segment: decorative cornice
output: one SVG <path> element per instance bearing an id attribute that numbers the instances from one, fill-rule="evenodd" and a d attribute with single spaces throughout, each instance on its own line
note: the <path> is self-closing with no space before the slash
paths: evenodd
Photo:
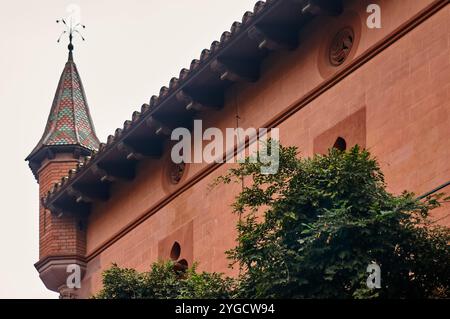
<path id="1" fill-rule="evenodd" d="M 35 267 L 39 273 L 40 278 L 48 289 L 56 292 L 60 292 L 63 287 L 65 287 L 67 278 L 69 274 L 67 271 L 67 267 L 74 264 L 80 266 L 80 280 L 82 280 L 84 276 L 87 264 L 85 256 L 75 255 L 52 255 L 45 257 L 36 263 L 35 262 Z"/>
<path id="2" fill-rule="evenodd" d="M 61 261 L 76 260 L 82 263 L 86 263 L 87 261 L 86 257 L 85 256 L 77 255 L 48 255 L 41 259 L 37 262 L 34 265 L 37 271 L 43 270 L 46 265 L 51 262 L 57 261 Z"/>

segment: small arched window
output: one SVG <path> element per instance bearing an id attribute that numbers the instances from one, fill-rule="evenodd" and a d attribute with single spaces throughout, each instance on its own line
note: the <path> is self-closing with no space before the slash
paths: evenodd
<path id="1" fill-rule="evenodd" d="M 170 257 L 172 261 L 177 261 L 181 254 L 181 247 L 179 243 L 177 242 L 175 242 L 172 247 L 170 253 Z"/>
<path id="2" fill-rule="evenodd" d="M 333 146 L 333 148 L 335 148 L 341 151 L 345 151 L 347 147 L 347 144 L 344 138 L 340 137 L 338 137 L 335 142 Z"/>

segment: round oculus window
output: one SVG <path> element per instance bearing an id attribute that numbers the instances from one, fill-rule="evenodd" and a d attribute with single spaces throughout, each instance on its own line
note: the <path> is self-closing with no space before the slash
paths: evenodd
<path id="1" fill-rule="evenodd" d="M 330 63 L 334 66 L 338 66 L 345 62 L 351 51 L 353 46 L 354 40 L 354 32 L 350 27 L 346 27 L 338 32 L 333 38 L 329 50 L 329 59 Z"/>

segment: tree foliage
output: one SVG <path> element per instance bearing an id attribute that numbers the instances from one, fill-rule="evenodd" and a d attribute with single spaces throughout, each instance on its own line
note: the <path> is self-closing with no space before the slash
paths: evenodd
<path id="1" fill-rule="evenodd" d="M 140 273 L 133 269 L 119 267 L 115 264 L 103 273 L 103 289 L 94 297 L 100 299 L 141 299 L 145 298 L 154 299 L 222 299 L 229 298 L 234 282 L 231 278 L 225 277 L 217 273 L 209 273 L 205 272 L 197 273 L 195 265 L 185 271 L 177 270 L 173 262 L 157 262 L 152 265 L 150 271 Z"/>
<path id="2" fill-rule="evenodd" d="M 237 293 L 239 297 L 256 298 L 417 298 L 450 296 L 450 253 L 449 249 L 450 235 L 449 229 L 432 224 L 428 218 L 430 210 L 440 205 L 441 194 L 418 201 L 412 193 L 405 192 L 398 197 L 387 192 L 384 177 L 376 160 L 366 151 L 356 146 L 347 152 L 331 149 L 327 155 L 316 155 L 312 158 L 297 158 L 297 148 L 280 146 L 280 166 L 277 174 L 265 175 L 261 173 L 261 163 L 247 161 L 219 180 L 225 183 L 251 178 L 251 182 L 237 197 L 233 207 L 235 212 L 241 215 L 238 230 L 237 247 L 228 252 L 230 258 L 244 269 Z M 382 289 L 368 289 L 366 282 L 367 278 L 366 267 L 374 261 L 381 267 Z"/>

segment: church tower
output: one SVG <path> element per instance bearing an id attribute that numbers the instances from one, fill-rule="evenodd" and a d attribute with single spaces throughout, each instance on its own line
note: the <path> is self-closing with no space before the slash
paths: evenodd
<path id="1" fill-rule="evenodd" d="M 74 272 L 79 271 L 82 277 L 86 266 L 85 258 L 86 242 L 85 216 L 52 212 L 43 205 L 42 199 L 53 186 L 68 174 L 69 170 L 74 169 L 84 156 L 89 156 L 98 149 L 99 143 L 90 114 L 86 97 L 79 73 L 73 59 L 73 46 L 70 40 L 68 58 L 58 84 L 43 135 L 35 147 L 26 159 L 39 185 L 39 260 L 35 265 L 46 287 L 53 291 L 59 292 L 61 297 L 76 297 L 76 289 L 70 289 L 66 286 L 67 278 Z"/>

